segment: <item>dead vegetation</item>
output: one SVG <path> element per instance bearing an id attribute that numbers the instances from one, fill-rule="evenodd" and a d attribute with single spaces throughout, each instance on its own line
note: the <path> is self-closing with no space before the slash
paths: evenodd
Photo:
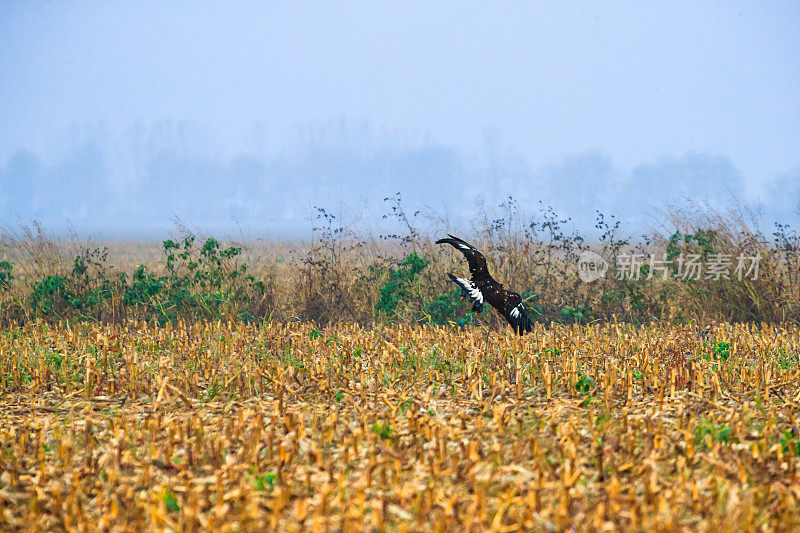
<path id="1" fill-rule="evenodd" d="M 650 325 L 539 326 L 525 338 L 479 328 L 335 325 L 319 329 L 297 324 L 174 323 L 161 327 L 132 322 L 125 325 L 77 324 L 65 327 L 34 323 L 0 332 L 0 529 L 58 531 L 218 530 L 222 531 L 483 530 L 682 530 L 691 531 L 790 530 L 800 527 L 796 510 L 800 497 L 798 424 L 800 329 L 789 327 L 716 324 L 704 332 L 694 326 Z"/>
<path id="2" fill-rule="evenodd" d="M 56 238 L 37 225 L 0 230 L 0 326 L 43 320 L 50 322 L 96 321 L 123 324 L 131 320 L 166 322 L 199 320 L 309 322 L 321 325 L 339 322 L 423 324 L 498 324 L 491 313 L 468 317 L 468 306 L 458 304 L 458 294 L 447 281 L 446 272 L 467 272 L 462 256 L 433 243 L 452 228 L 435 218 L 424 231 L 421 220 L 404 210 L 399 198 L 391 197 L 388 219 L 394 225 L 384 233 L 347 222 L 320 207 L 315 211 L 313 238 L 310 242 L 243 242 L 198 235 L 179 225 L 171 238 L 159 243 L 96 242 Z M 707 209 L 676 209 L 666 215 L 664 225 L 635 240 L 625 233 L 619 220 L 598 213 L 594 233 L 582 235 L 566 219 L 544 205 L 530 215 L 509 198 L 493 212 L 483 212 L 471 232 L 457 233 L 483 250 L 495 278 L 522 295 L 536 320 L 544 324 L 671 321 L 678 324 L 719 322 L 790 323 L 800 326 L 800 236 L 796 227 L 778 224 L 765 230 L 743 210 L 720 214 Z M 579 257 L 592 250 L 608 267 L 603 277 L 587 283 L 579 278 Z M 692 276 L 687 265 L 693 261 L 699 268 Z M 744 271 L 742 259 L 751 258 Z"/>

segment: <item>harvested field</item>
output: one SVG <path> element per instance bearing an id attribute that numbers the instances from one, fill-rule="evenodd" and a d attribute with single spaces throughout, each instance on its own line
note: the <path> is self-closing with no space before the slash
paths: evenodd
<path id="1" fill-rule="evenodd" d="M 334 325 L 318 330 L 302 325 L 252 325 L 212 323 L 158 327 L 130 322 L 127 326 L 79 324 L 70 327 L 34 324 L 0 333 L 0 528 L 4 530 L 90 531 L 179 530 L 255 531 L 268 529 L 325 531 L 380 530 L 714 530 L 797 529 L 800 495 L 798 426 L 800 329 L 718 324 L 702 334 L 695 326 L 539 326 L 527 337 L 476 328 Z"/>

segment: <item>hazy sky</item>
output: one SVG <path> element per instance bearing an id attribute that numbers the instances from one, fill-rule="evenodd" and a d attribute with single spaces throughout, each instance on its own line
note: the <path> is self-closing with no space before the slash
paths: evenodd
<path id="1" fill-rule="evenodd" d="M 759 195 L 780 175 L 785 182 L 800 174 L 800 4 L 796 2 L 489 2 L 468 5 L 463 2 L 186 2 L 0 2 L 0 169 L 22 149 L 45 165 L 58 166 L 76 155 L 85 140 L 122 139 L 131 128 L 151 128 L 166 120 L 192 132 L 171 142 L 191 142 L 210 159 L 227 161 L 244 153 L 256 158 L 297 157 L 307 143 L 344 142 L 352 149 L 361 143 L 398 149 L 434 145 L 454 150 L 477 166 L 492 160 L 516 161 L 530 169 L 552 168 L 575 154 L 600 153 L 621 173 L 630 174 L 643 165 L 696 153 L 726 158 L 742 179 L 745 194 Z M 118 156 L 104 149 L 104 172 L 120 174 Z"/>

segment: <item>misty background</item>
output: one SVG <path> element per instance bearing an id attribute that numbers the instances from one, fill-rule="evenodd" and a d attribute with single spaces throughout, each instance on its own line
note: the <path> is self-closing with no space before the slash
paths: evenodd
<path id="1" fill-rule="evenodd" d="M 157 238 L 171 228 L 174 216 L 195 229 L 277 239 L 310 237 L 317 206 L 377 225 L 389 207 L 383 199 L 400 191 L 406 208 L 444 216 L 450 228 L 468 227 L 481 205 L 495 207 L 511 195 L 523 211 L 535 212 L 542 201 L 590 231 L 597 210 L 617 215 L 631 232 L 662 221 L 665 207 L 690 201 L 721 209 L 746 203 L 754 206 L 767 230 L 775 220 L 797 225 L 800 187 L 800 7 L 796 2 L 501 3 L 467 6 L 460 3 L 235 4 L 187 3 L 5 3 L 0 5 L 0 222 L 11 226 L 37 219 L 50 229 L 104 237 Z"/>

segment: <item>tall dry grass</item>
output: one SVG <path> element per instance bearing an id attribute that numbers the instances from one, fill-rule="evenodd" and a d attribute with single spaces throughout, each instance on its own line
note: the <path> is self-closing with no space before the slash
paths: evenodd
<path id="1" fill-rule="evenodd" d="M 181 310 L 182 300 L 166 296 L 149 303 L 147 292 L 130 296 L 136 267 L 143 264 L 153 276 L 167 276 L 167 254 L 160 243 L 96 242 L 55 238 L 38 225 L 4 230 L 0 245 L 0 259 L 13 266 L 0 286 L 0 323 L 22 323 L 36 319 L 117 322 L 129 319 L 152 320 L 157 310 L 161 319 L 192 319 L 299 321 L 321 324 L 339 322 L 458 323 L 467 314 L 447 280 L 446 272 L 467 273 L 463 257 L 453 250 L 433 243 L 447 231 L 446 220 L 429 218 L 435 222 L 424 230 L 396 199 L 389 214 L 398 229 L 389 234 L 375 234 L 319 209 L 312 242 L 228 242 L 222 246 L 241 249 L 241 253 L 219 263 L 219 275 L 225 279 L 214 292 L 191 279 L 179 287 L 194 297 L 192 308 Z M 469 232 L 458 233 L 483 250 L 495 278 L 524 296 L 539 322 L 593 323 L 614 320 L 642 323 L 657 320 L 679 322 L 800 322 L 800 240 L 796 228 L 778 225 L 768 232 L 745 210 L 722 213 L 704 209 L 673 209 L 666 215 L 663 227 L 635 241 L 625 235 L 620 221 L 599 214 L 592 238 L 570 230 L 569 220 L 545 206 L 532 215 L 522 212 L 510 198 L 494 212 L 482 212 Z M 627 280 L 617 275 L 624 258 L 633 254 L 677 259 L 695 254 L 708 263 L 717 253 L 733 258 L 729 279 L 680 280 L 674 264 L 666 280 L 645 265 Z M 596 251 L 610 263 L 606 277 L 587 284 L 578 277 L 578 258 L 586 249 Z M 760 256 L 758 279 L 738 279 L 733 270 L 737 255 Z M 191 261 L 199 260 L 198 245 L 189 259 L 173 268 L 171 284 L 191 274 Z M 468 320 L 491 328 L 501 324 L 496 314 L 485 312 Z M 243 265 L 259 284 L 244 285 L 236 273 Z M 49 289 L 55 296 L 46 310 L 34 295 Z M 73 306 L 68 302 L 84 293 L 96 295 Z M 41 282 L 55 277 L 64 281 L 54 288 Z M 411 257 L 419 259 L 416 272 L 407 261 Z M 75 275 L 78 262 L 84 267 Z"/>

